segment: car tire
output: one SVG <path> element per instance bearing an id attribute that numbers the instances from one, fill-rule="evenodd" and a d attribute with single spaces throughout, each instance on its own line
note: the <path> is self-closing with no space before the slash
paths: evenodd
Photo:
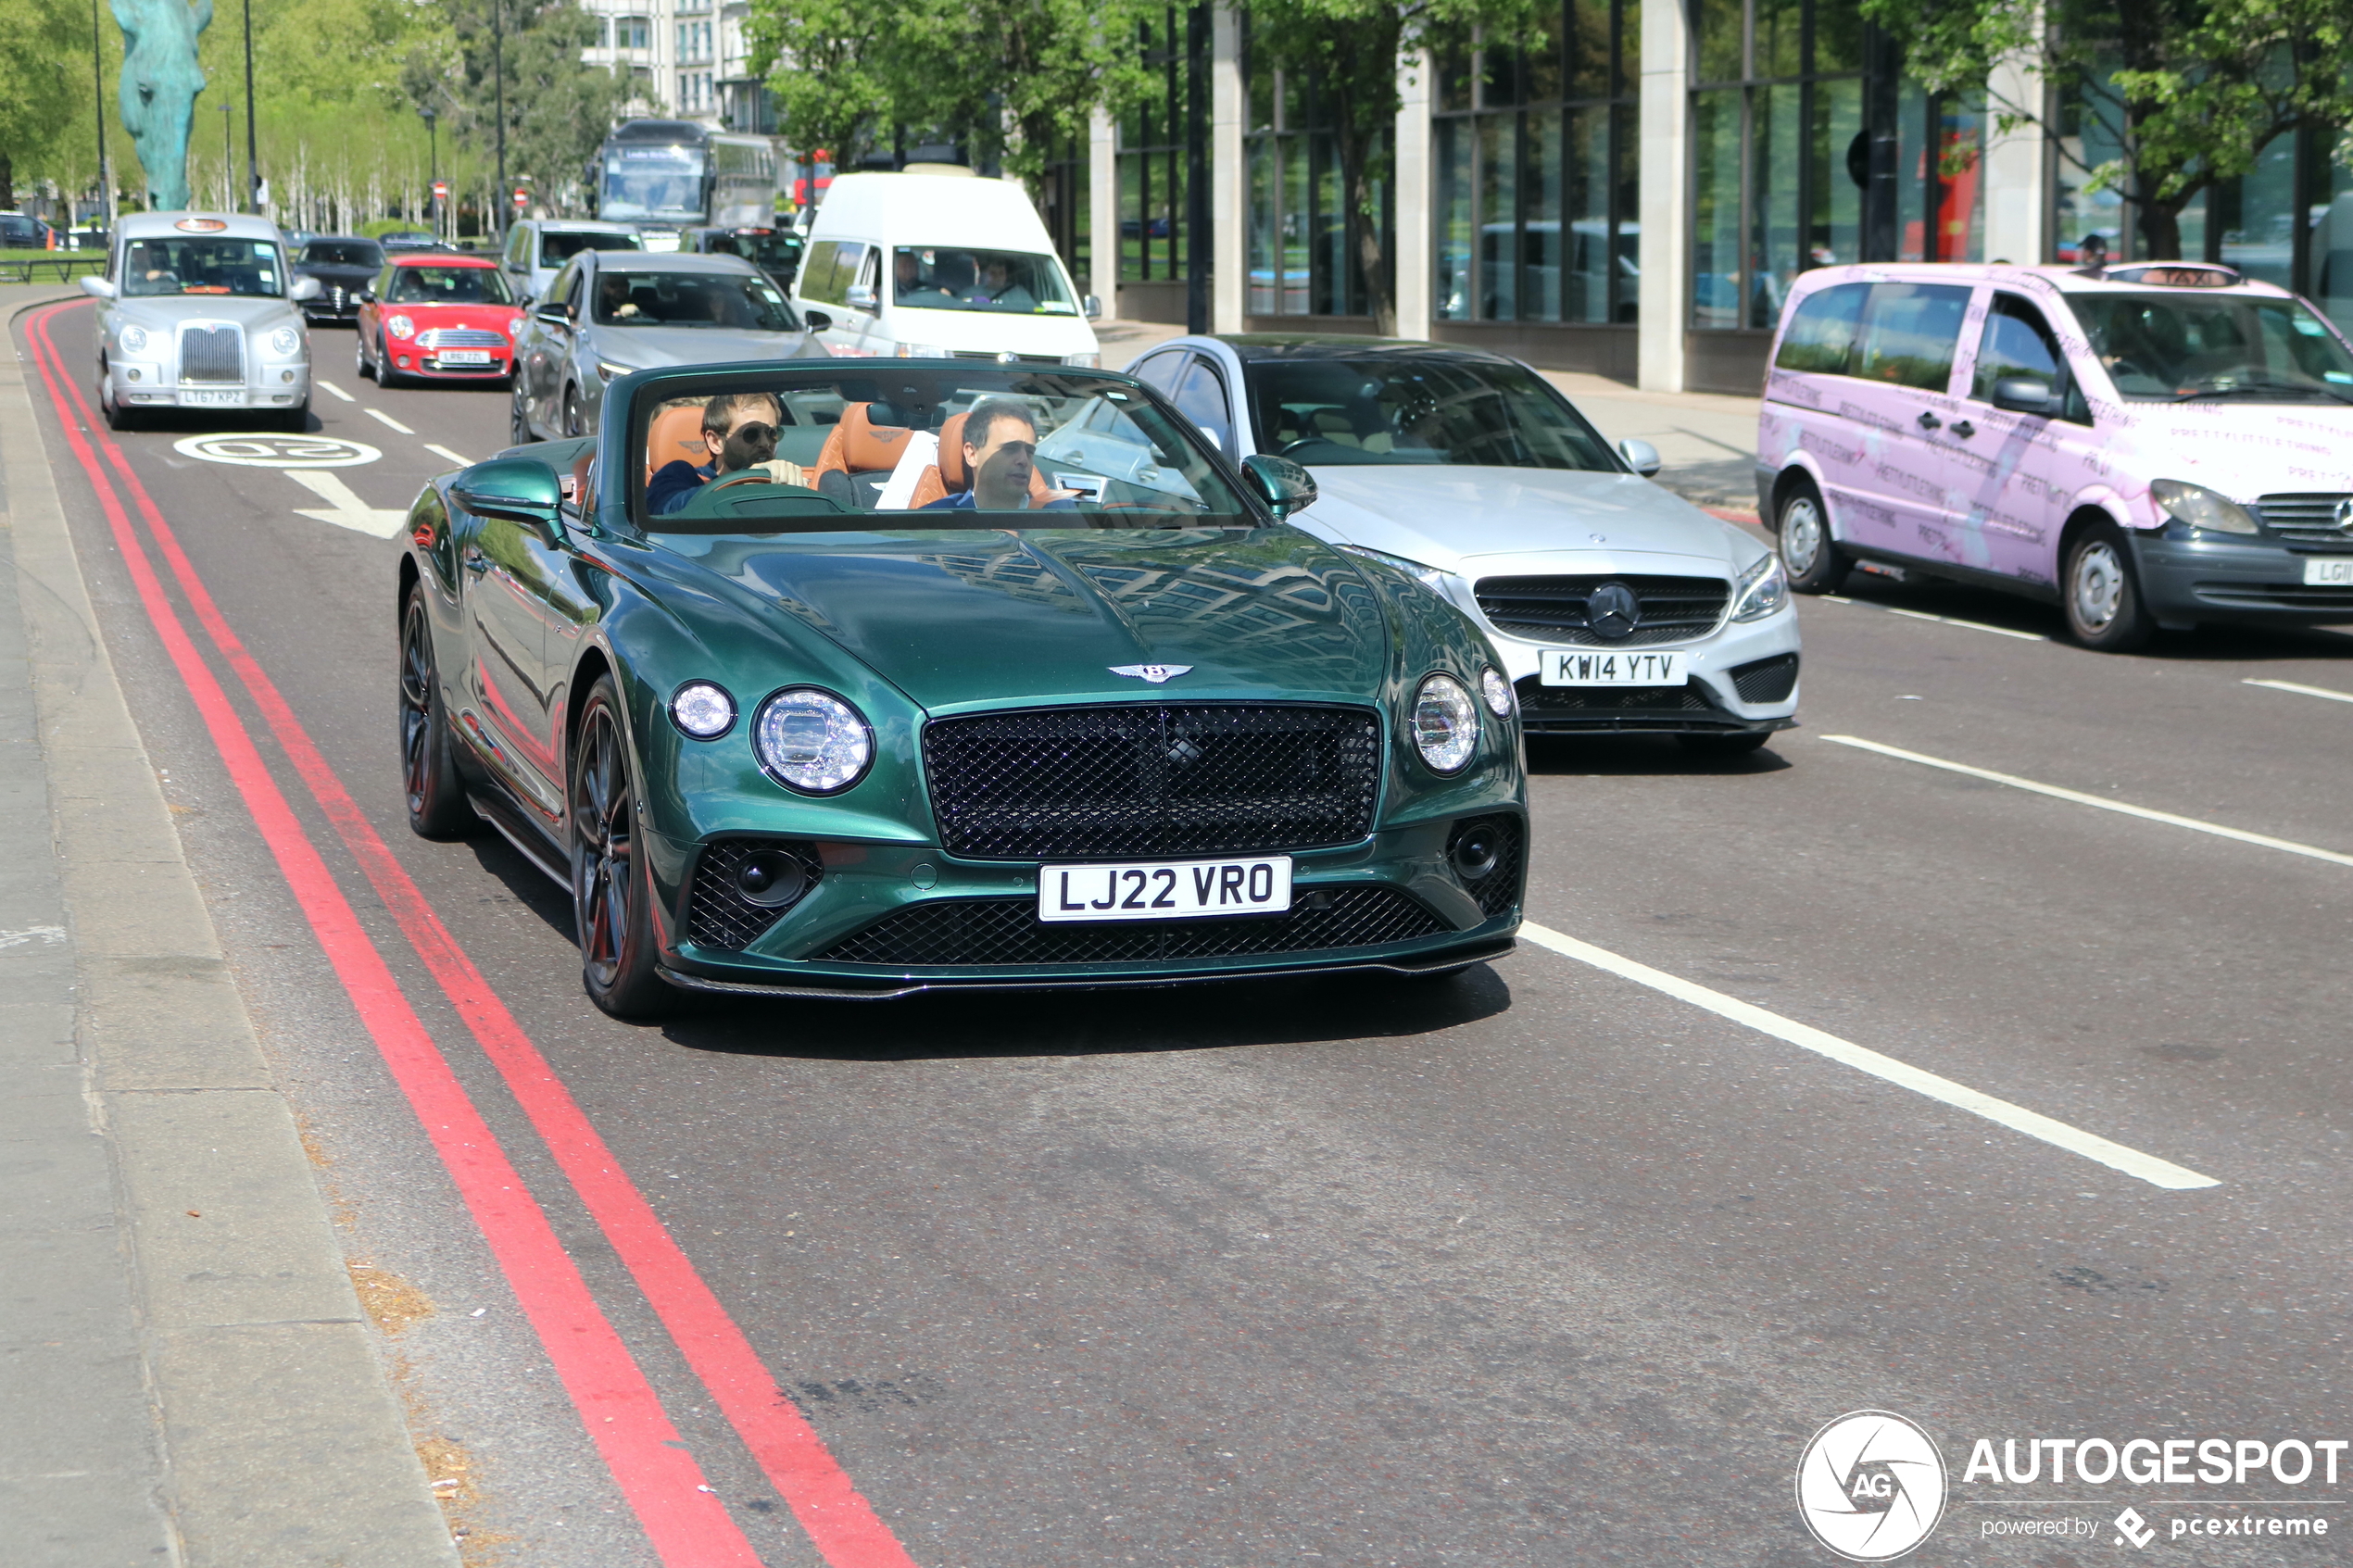
<path id="1" fill-rule="evenodd" d="M 307 433 L 309 414 L 309 406 L 307 401 L 302 405 L 281 415 L 283 428 L 289 433 L 299 434 Z"/>
<path id="2" fill-rule="evenodd" d="M 396 696 L 398 729 L 408 820 L 413 833 L 428 840 L 447 841 L 470 835 L 478 819 L 466 798 L 457 767 L 445 703 L 437 675 L 425 589 L 422 582 L 412 585 L 403 608 Z"/>
<path id="3" fill-rule="evenodd" d="M 99 370 L 98 391 L 99 408 L 109 431 L 119 433 L 134 429 L 136 417 L 132 410 L 118 404 L 113 398 L 110 369 L 102 361 Z"/>
<path id="4" fill-rule="evenodd" d="M 375 364 L 375 381 L 380 387 L 390 388 L 402 384 L 407 379 L 393 369 L 384 343 L 380 335 L 376 345 Z"/>
<path id="5" fill-rule="evenodd" d="M 676 993 L 659 976 L 649 859 L 639 850 L 635 781 L 620 696 L 611 676 L 599 677 L 583 707 L 566 783 L 576 929 L 582 957 L 584 986 L 592 1001 L 610 1016 L 626 1020 L 651 1019 L 670 1010 Z"/>
<path id="6" fill-rule="evenodd" d="M 1777 545 L 1792 591 L 1808 594 L 1834 593 L 1843 584 L 1854 560 L 1832 538 L 1824 504 L 1813 483 L 1802 480 L 1791 486 L 1781 500 L 1773 522 Z"/>
<path id="7" fill-rule="evenodd" d="M 535 433 L 530 422 L 524 385 L 519 373 L 510 378 L 511 384 L 510 445 L 519 446 L 535 443 L 539 438 Z"/>
<path id="8" fill-rule="evenodd" d="M 361 380 L 372 380 L 375 373 L 368 356 L 364 334 L 355 334 L 355 375 Z"/>
<path id="9" fill-rule="evenodd" d="M 2129 652 L 2146 644 L 2155 631 L 2155 622 L 2145 608 L 2132 561 L 2130 546 L 2118 526 L 2102 521 L 2079 531 L 2069 546 L 2062 578 L 2062 601 L 2070 634 L 2083 647 L 2101 652 Z"/>
<path id="10" fill-rule="evenodd" d="M 1714 758 L 1730 758 L 1748 755 L 1765 746 L 1772 737 L 1769 732 L 1760 733 L 1709 734 L 1683 734 L 1676 737 L 1682 748 L 1695 756 Z"/>
<path id="11" fill-rule="evenodd" d="M 577 387 L 568 384 L 563 395 L 561 432 L 565 437 L 578 437 L 587 433 L 584 427 L 584 421 Z"/>

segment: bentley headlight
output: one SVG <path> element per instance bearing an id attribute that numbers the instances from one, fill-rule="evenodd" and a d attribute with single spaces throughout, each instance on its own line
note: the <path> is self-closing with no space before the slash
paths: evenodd
<path id="1" fill-rule="evenodd" d="M 1443 596 L 1448 574 L 1439 569 L 1401 557 L 1354 545 L 1343 545 L 1339 547 L 1342 552 L 1378 562 L 1411 576 L 1433 591 Z"/>
<path id="2" fill-rule="evenodd" d="M 1764 618 L 1781 608 L 1789 601 L 1787 578 L 1778 553 L 1768 553 L 1743 573 L 1737 585 L 1732 618 L 1735 621 L 1747 621 Z"/>
<path id="3" fill-rule="evenodd" d="M 1440 673 L 1429 675 L 1417 690 L 1412 716 L 1413 741 L 1424 761 L 1436 772 L 1449 774 L 1459 771 L 1468 763 L 1478 746 L 1479 728 L 1477 708 L 1464 685 L 1450 675 Z"/>
<path id="4" fill-rule="evenodd" d="M 384 325 L 389 332 L 396 337 L 406 338 L 413 336 L 414 328 L 412 320 L 404 315 L 396 314 L 386 319 Z"/>
<path id="5" fill-rule="evenodd" d="M 849 787 L 863 776 L 872 760 L 874 749 L 872 729 L 855 709 L 829 694 L 812 688 L 791 688 L 771 696 L 761 709 L 755 730 L 755 746 L 761 762 L 771 774 L 793 789 L 811 794 L 835 794 Z"/>
<path id="6" fill-rule="evenodd" d="M 680 730 L 693 737 L 706 741 L 725 734 L 736 720 L 736 708 L 732 696 L 722 687 L 708 681 L 693 681 L 679 687 L 671 700 L 671 715 Z"/>
<path id="7" fill-rule="evenodd" d="M 2184 482 L 2158 478 L 2151 483 L 2150 494 L 2157 506 L 2174 519 L 2197 529 L 2245 534 L 2259 533 L 2257 521 L 2245 508 L 2211 489 Z"/>
<path id="8" fill-rule="evenodd" d="M 1491 666 L 1482 670 L 1480 680 L 1481 696 L 1488 709 L 1499 718 L 1508 718 L 1514 704 L 1514 692 L 1502 674 Z"/>
<path id="9" fill-rule="evenodd" d="M 122 326 L 119 333 L 119 341 L 123 351 L 135 354 L 143 351 L 147 347 L 148 335 L 145 329 L 135 324 Z"/>
<path id="10" fill-rule="evenodd" d="M 291 325 L 280 327 L 273 332 L 270 340 L 271 346 L 277 355 L 283 357 L 291 357 L 298 351 L 301 342 L 298 332 Z"/>

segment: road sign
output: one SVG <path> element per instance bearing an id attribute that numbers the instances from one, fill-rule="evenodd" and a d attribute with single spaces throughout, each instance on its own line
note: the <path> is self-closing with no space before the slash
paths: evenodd
<path id="1" fill-rule="evenodd" d="M 432 182 L 432 197 L 437 202 L 446 201 L 448 194 L 447 181 L 436 180 Z"/>

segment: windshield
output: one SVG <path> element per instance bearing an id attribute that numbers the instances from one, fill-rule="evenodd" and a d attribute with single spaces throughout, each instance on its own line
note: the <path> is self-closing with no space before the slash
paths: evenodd
<path id="1" fill-rule="evenodd" d="M 724 328 L 743 331 L 780 332 L 797 331 L 799 325 L 779 292 L 766 278 L 735 275 L 632 270 L 604 270 L 598 279 L 593 320 L 599 325 Z"/>
<path id="2" fill-rule="evenodd" d="M 1132 386 L 1100 373 L 955 367 L 896 369 L 883 375 L 849 375 L 814 366 L 806 370 L 715 375 L 681 397 L 676 381 L 663 385 L 664 399 L 633 417 L 637 471 L 647 484 L 632 508 L 642 527 L 656 533 L 895 533 L 1013 527 L 1133 530 L 1265 526 L 1190 430 Z"/>
<path id="3" fill-rule="evenodd" d="M 120 282 L 123 295 L 230 295 L 277 297 L 284 293 L 280 248 L 272 242 L 223 238 L 170 238 L 136 239 L 126 245 Z"/>
<path id="4" fill-rule="evenodd" d="M 696 149 L 675 146 L 630 146 L 612 149 L 606 154 L 598 215 L 610 220 L 658 219 L 692 222 L 703 217 L 704 156 Z"/>
<path id="5" fill-rule="evenodd" d="M 794 268 L 802 248 L 801 242 L 795 236 L 774 232 L 751 233 L 713 233 L 707 236 L 704 246 L 708 253 L 739 255 L 764 270 L 772 271 L 789 271 Z"/>
<path id="6" fill-rule="evenodd" d="M 1053 258 L 1048 255 L 964 248 L 900 246 L 894 253 L 893 290 L 896 303 L 902 307 L 1014 314 L 1078 314 Z"/>
<path id="7" fill-rule="evenodd" d="M 558 267 L 583 249 L 608 252 L 643 249 L 639 237 L 634 234 L 593 232 L 543 232 L 540 238 L 539 265 L 547 268 Z"/>
<path id="8" fill-rule="evenodd" d="M 2166 295 L 2069 295 L 2090 345 L 2124 398 L 2135 401 L 2180 401 L 2201 396 L 2235 396 L 2256 401 L 2301 401 L 2330 396 L 2353 402 L 2353 357 L 2322 320 L 2296 300 L 2252 296 Z"/>
<path id="9" fill-rule="evenodd" d="M 302 250 L 301 260 L 303 264 L 376 270 L 384 264 L 383 251 L 375 245 L 365 241 L 323 241 L 310 243 Z"/>
<path id="10" fill-rule="evenodd" d="M 1258 449 L 1309 465 L 1469 465 L 1620 472 L 1606 442 L 1557 394 L 1528 370 L 1515 364 L 1417 357 L 1394 358 L 1260 360 L 1245 364 Z"/>
<path id="11" fill-rule="evenodd" d="M 494 266 L 405 266 L 395 269 L 387 302 L 400 304 L 473 304 L 510 305 L 513 298 L 501 273 Z"/>

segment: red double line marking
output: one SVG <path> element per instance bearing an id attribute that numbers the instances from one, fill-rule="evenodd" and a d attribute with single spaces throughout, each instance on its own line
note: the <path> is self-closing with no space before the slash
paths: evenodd
<path id="1" fill-rule="evenodd" d="M 759 1357 L 556 1074 L 366 818 L 271 681 L 236 636 L 117 443 L 96 436 L 108 462 L 117 471 L 207 634 L 245 686 L 308 789 L 438 985 L 489 1057 L 697 1374 L 832 1568 L 915 1568 L 912 1559 L 854 1486 L 799 1411 L 782 1396 Z M 584 1310 L 639 1388 L 656 1424 L 651 1457 L 692 1469 L 656 1399 L 405 997 L 268 772 L 245 728 L 181 625 L 111 485 L 65 402 L 94 433 L 99 428 L 48 337 L 49 310 L 28 329 L 69 444 L 90 477 L 147 610 L 320 939 L 496 1250 L 501 1243 L 433 1120 L 456 1105 L 478 1148 L 453 1152 L 478 1159 L 485 1149 L 557 1257 Z M 607 1445 L 606 1455 L 666 1562 L 693 1567 L 758 1560 L 711 1493 L 688 1491 L 734 1539 L 724 1556 L 694 1544 L 688 1556 L 673 1557 L 631 1486 L 631 1475 Z M 420 1088 L 412 1088 L 371 1009 L 384 1013 L 406 1049 L 432 1059 Z M 349 971 L 328 933 L 365 949 Z M 525 1279 L 500 1251 L 502 1266 L 522 1298 Z M 595 1421 L 574 1392 L 592 1435 L 621 1423 Z M 548 1326 L 533 1318 L 554 1357 Z"/>

